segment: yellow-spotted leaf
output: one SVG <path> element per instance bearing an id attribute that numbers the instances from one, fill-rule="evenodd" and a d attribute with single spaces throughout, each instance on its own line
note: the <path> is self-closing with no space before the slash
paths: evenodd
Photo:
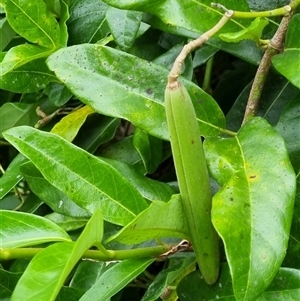
<path id="1" fill-rule="evenodd" d="M 251 119 L 241 128 L 236 137 L 230 138 L 212 138 L 206 140 L 206 155 L 211 173 L 223 188 L 213 197 L 212 219 L 213 223 L 224 243 L 226 254 L 232 277 L 233 287 L 236 300 L 253 300 L 270 285 L 278 270 L 285 256 L 288 243 L 293 212 L 296 184 L 296 179 L 283 138 L 262 118 L 257 117 Z"/>

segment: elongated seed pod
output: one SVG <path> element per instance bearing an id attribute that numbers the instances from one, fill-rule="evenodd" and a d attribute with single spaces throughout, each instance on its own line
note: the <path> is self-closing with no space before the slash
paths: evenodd
<path id="1" fill-rule="evenodd" d="M 168 85 L 165 91 L 165 107 L 174 162 L 180 191 L 184 213 L 191 238 L 193 247 L 200 270 L 205 280 L 209 284 L 213 284 L 217 280 L 219 271 L 219 256 L 218 237 L 211 221 L 211 204 L 212 198 L 207 167 L 199 129 L 193 105 L 189 94 L 185 87 L 179 82 L 176 82 L 171 85 Z"/>

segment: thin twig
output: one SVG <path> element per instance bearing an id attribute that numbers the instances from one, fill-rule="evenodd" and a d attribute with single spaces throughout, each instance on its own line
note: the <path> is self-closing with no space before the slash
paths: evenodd
<path id="1" fill-rule="evenodd" d="M 273 37 L 270 41 L 264 54 L 259 66 L 256 74 L 254 80 L 250 93 L 247 104 L 242 125 L 247 121 L 247 119 L 255 115 L 258 109 L 259 102 L 266 79 L 271 66 L 271 61 L 272 57 L 282 51 L 284 38 L 287 30 L 288 25 L 293 15 L 293 10 L 288 15 L 284 16 L 280 24 L 278 29 Z"/>
<path id="2" fill-rule="evenodd" d="M 295 5 L 294 3 L 294 6 L 288 5 L 278 8 L 272 10 L 262 11 L 253 11 L 249 12 L 239 11 L 234 11 L 232 18 L 249 18 L 264 17 L 268 17 L 283 16 L 288 14 L 292 10 Z M 217 3 L 212 2 L 211 5 L 213 7 L 217 7 L 215 8 L 220 9 L 226 12 L 228 10 L 225 6 L 218 3 Z"/>
<path id="3" fill-rule="evenodd" d="M 221 29 L 229 20 L 233 15 L 235 13 L 231 10 L 227 10 L 222 17 L 218 23 L 212 28 L 206 32 L 201 35 L 198 39 L 194 40 L 193 40 L 184 46 L 181 52 L 176 59 L 170 72 L 168 78 L 168 86 L 171 90 L 177 86 L 177 80 L 179 76 L 181 73 L 181 69 L 184 62 L 186 58 L 191 52 L 200 47 L 211 37 Z"/>

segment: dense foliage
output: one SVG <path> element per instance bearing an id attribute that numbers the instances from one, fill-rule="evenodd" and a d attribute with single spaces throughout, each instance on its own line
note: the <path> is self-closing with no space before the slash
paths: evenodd
<path id="1" fill-rule="evenodd" d="M 211 5 L 211 0 L 129 0 L 0 0 L 0 44 L 1 50 L 0 77 L 0 166 L 3 175 L 0 179 L 0 300 L 65 300 L 169 300 L 193 301 L 208 300 L 299 300 L 300 287 L 300 30 L 299 1 L 271 0 L 222 0 L 219 5 Z M 229 16 L 218 32 L 185 58 L 179 81 L 187 90 L 193 104 L 202 140 L 212 196 L 211 222 L 219 237 L 220 273 L 216 283 L 209 286 L 202 277 L 190 241 L 198 237 L 191 229 L 191 217 L 185 213 L 177 181 L 181 176 L 204 194 L 204 183 L 194 177 L 190 167 L 199 163 L 186 147 L 183 151 L 188 163 L 175 172 L 170 140 L 164 98 L 169 72 L 185 44 L 214 28 L 224 14 Z M 179 145 L 185 145 L 185 133 L 189 133 L 188 127 L 184 128 L 185 116 L 181 114 Z M 197 207 L 194 216 L 209 214 Z"/>

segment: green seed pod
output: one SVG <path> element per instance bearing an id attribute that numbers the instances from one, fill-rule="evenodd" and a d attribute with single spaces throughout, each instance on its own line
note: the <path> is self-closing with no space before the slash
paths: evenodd
<path id="1" fill-rule="evenodd" d="M 165 92 L 165 106 L 172 150 L 177 177 L 182 201 L 183 208 L 193 247 L 200 270 L 205 280 L 209 284 L 213 284 L 217 280 L 219 271 L 219 254 L 218 237 L 211 221 L 211 206 L 212 198 L 209 181 L 209 177 L 204 153 L 199 129 L 193 105 L 187 90 L 181 83 L 175 82 L 172 86 L 168 85 Z"/>

